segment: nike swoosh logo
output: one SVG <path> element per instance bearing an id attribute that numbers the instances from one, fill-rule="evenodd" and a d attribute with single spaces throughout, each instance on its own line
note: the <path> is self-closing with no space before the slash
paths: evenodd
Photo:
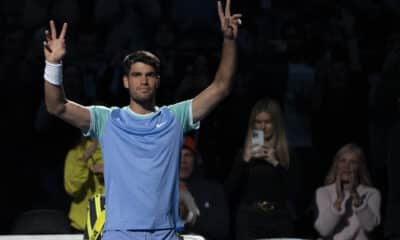
<path id="1" fill-rule="evenodd" d="M 156 124 L 156 128 L 159 128 L 165 124 L 167 122 L 164 122 Z"/>

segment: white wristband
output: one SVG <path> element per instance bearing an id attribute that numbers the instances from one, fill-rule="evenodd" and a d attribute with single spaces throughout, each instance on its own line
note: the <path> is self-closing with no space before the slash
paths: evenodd
<path id="1" fill-rule="evenodd" d="M 47 61 L 45 61 L 44 78 L 45 80 L 54 85 L 58 85 L 57 86 L 61 85 L 63 80 L 62 69 L 62 63 L 58 64 L 54 64 Z"/>

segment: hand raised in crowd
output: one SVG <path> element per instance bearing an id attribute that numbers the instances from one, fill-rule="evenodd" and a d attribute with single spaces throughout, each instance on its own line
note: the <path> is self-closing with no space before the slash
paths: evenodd
<path id="1" fill-rule="evenodd" d="M 266 144 L 264 144 L 264 145 L 258 148 L 259 149 L 253 152 L 253 157 L 255 158 L 259 158 L 263 159 L 275 167 L 276 166 L 279 164 L 278 159 L 277 161 L 276 155 L 275 148 Z"/>
<path id="2" fill-rule="evenodd" d="M 223 11 L 222 5 L 221 1 L 218 1 L 218 13 L 220 21 L 221 29 L 225 39 L 233 40 L 237 38 L 239 25 L 241 25 L 241 19 L 239 19 L 243 16 L 240 14 L 235 14 L 231 15 L 230 2 L 231 4 L 230 0 L 226 1 L 225 11 Z"/>
<path id="3" fill-rule="evenodd" d="M 200 216 L 200 211 L 191 193 L 187 190 L 185 191 L 180 191 L 180 214 L 184 224 L 193 225 L 195 224 L 198 216 Z"/>
<path id="4" fill-rule="evenodd" d="M 341 209 L 342 203 L 344 199 L 345 195 L 344 194 L 343 184 L 341 178 L 341 172 L 338 172 L 336 178 L 336 188 L 337 198 L 334 204 L 334 206 L 339 212 Z"/>
<path id="5" fill-rule="evenodd" d="M 350 192 L 352 199 L 352 203 L 354 207 L 359 207 L 362 203 L 362 199 L 359 194 L 357 190 L 357 188 L 359 184 L 358 176 L 353 171 L 351 175 L 350 182 Z"/>
<path id="6" fill-rule="evenodd" d="M 104 164 L 102 163 L 99 163 L 92 165 L 90 168 L 93 173 L 98 174 L 103 174 L 104 172 Z"/>
<path id="7" fill-rule="evenodd" d="M 275 167 L 279 164 L 279 162 L 276 157 L 275 147 L 269 146 L 266 142 L 263 146 L 257 145 L 255 146 L 250 143 L 250 141 L 247 141 L 245 146 L 243 158 L 245 162 L 249 162 L 251 158 L 252 159 L 263 159 Z"/>
<path id="8" fill-rule="evenodd" d="M 90 157 L 93 155 L 97 148 L 99 143 L 97 143 L 99 142 L 94 140 L 92 144 L 88 147 L 86 148 L 84 153 L 80 160 L 85 163 L 87 163 Z"/>
<path id="9" fill-rule="evenodd" d="M 263 146 L 263 150 L 265 154 L 265 155 L 264 159 L 275 167 L 279 164 L 279 160 L 278 162 L 276 153 L 275 148 L 276 147 L 271 146 L 267 143 Z"/>
<path id="10" fill-rule="evenodd" d="M 57 38 L 57 32 L 54 21 L 52 19 L 50 22 L 50 33 L 47 29 L 45 32 L 45 37 L 46 39 L 43 43 L 44 49 L 44 53 L 45 57 L 48 62 L 56 64 L 61 62 L 62 59 L 66 53 L 65 37 L 67 30 L 67 23 L 63 24 L 61 32 L 59 36 Z"/>

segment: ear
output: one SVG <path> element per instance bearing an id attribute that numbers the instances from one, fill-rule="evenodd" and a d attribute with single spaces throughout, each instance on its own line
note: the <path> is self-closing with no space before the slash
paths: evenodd
<path id="1" fill-rule="evenodd" d="M 129 76 L 125 75 L 123 77 L 123 84 L 126 89 L 130 88 L 129 87 L 129 82 L 128 77 Z"/>
<path id="2" fill-rule="evenodd" d="M 157 78 L 156 85 L 155 86 L 157 90 L 160 86 L 160 75 L 158 75 Z"/>

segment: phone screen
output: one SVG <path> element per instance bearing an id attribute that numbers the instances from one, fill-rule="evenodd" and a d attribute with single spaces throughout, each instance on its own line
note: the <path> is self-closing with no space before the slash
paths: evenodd
<path id="1" fill-rule="evenodd" d="M 254 146 L 258 146 L 256 145 L 260 146 L 264 145 L 264 132 L 261 130 L 259 130 L 255 129 L 254 131 L 253 129 L 252 138 L 252 145 Z"/>

